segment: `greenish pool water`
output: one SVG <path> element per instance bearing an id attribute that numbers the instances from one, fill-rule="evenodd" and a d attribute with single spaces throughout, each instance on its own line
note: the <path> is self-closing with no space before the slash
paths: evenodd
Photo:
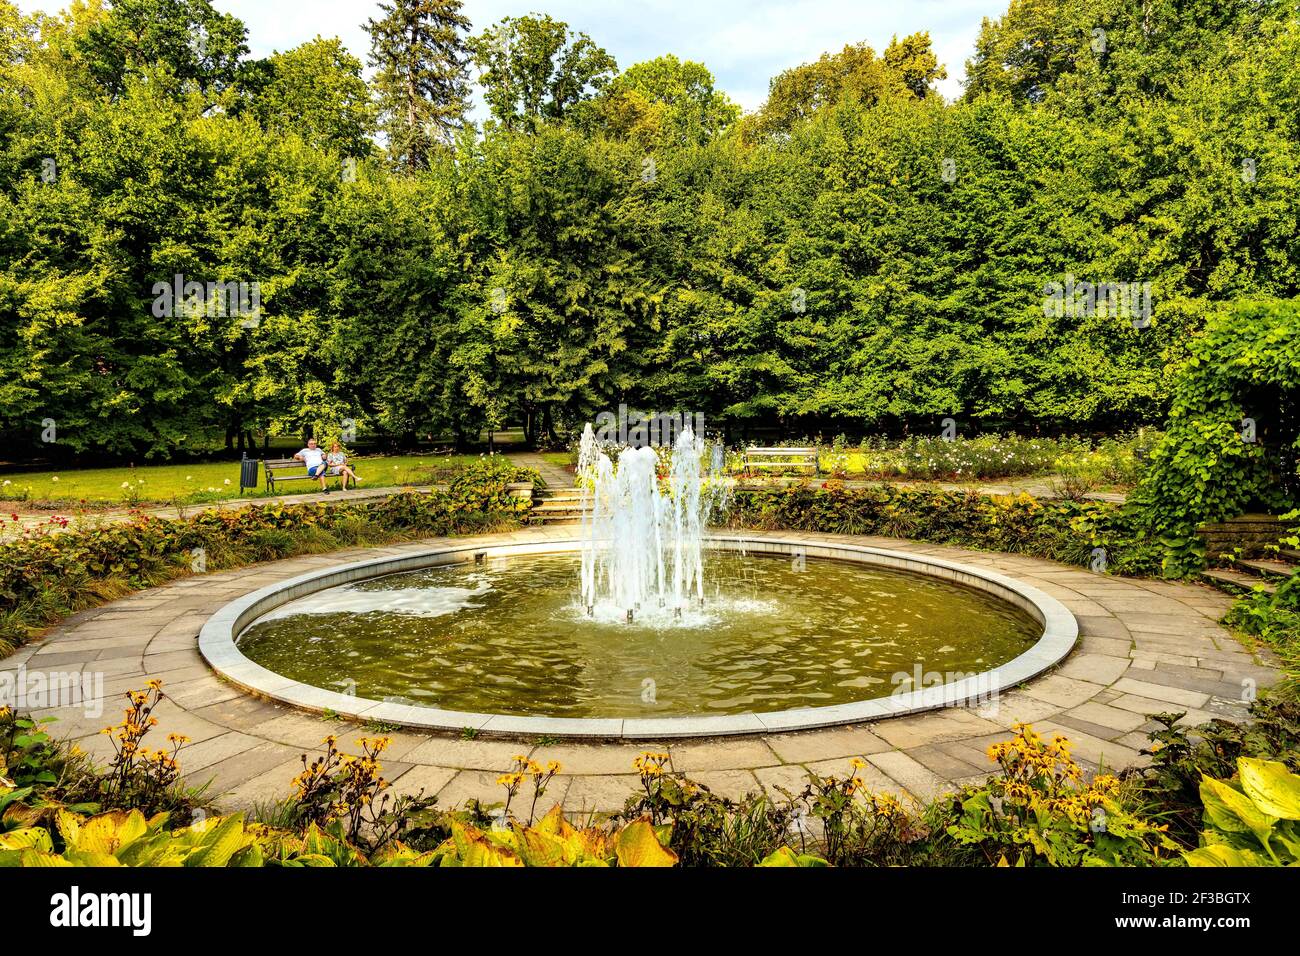
<path id="1" fill-rule="evenodd" d="M 916 675 L 960 675 L 991 670 L 1032 646 L 1041 630 L 1029 615 L 988 595 L 937 579 L 847 562 L 808 560 L 801 569 L 785 559 L 716 552 L 708 556 L 706 601 L 675 617 L 672 608 L 640 608 L 629 626 L 624 608 L 598 608 L 590 618 L 575 600 L 580 560 L 577 554 L 513 558 L 399 574 L 325 590 L 284 605 L 244 630 L 237 644 L 245 655 L 276 673 L 327 689 L 451 710 L 552 717 L 650 717 L 735 714 L 851 702 L 911 689 Z"/>

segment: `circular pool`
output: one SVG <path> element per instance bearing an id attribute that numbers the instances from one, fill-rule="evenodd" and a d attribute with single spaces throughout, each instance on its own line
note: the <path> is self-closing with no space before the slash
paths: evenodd
<path id="1" fill-rule="evenodd" d="M 676 607 L 585 607 L 575 596 L 578 542 L 467 546 L 393 555 L 304 576 L 245 596 L 218 612 L 202 630 L 200 649 L 218 671 L 250 690 L 301 706 L 372 721 L 447 730 L 590 737 L 661 737 L 763 732 L 854 722 L 955 704 L 983 702 L 1059 661 L 1078 636 L 1074 618 L 1057 601 L 1012 578 L 926 557 L 815 540 L 719 535 L 710 540 L 706 594 Z"/>

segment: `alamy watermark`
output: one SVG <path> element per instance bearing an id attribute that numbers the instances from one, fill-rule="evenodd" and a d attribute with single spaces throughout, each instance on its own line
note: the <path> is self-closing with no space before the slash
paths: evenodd
<path id="1" fill-rule="evenodd" d="M 103 714 L 103 672 L 51 672 L 30 670 L 21 665 L 17 670 L 0 672 L 0 706 L 6 706 L 16 711 L 23 711 L 62 707 L 81 707 L 85 716 L 95 719 Z"/>
<path id="2" fill-rule="evenodd" d="M 999 681 L 996 670 L 978 673 L 926 671 L 921 663 L 916 663 L 912 671 L 897 671 L 890 677 L 894 696 L 910 693 L 925 693 L 927 704 L 934 703 L 939 706 L 973 707 L 989 712 L 995 712 L 999 698 Z"/>
<path id="3" fill-rule="evenodd" d="M 256 281 L 203 282 L 186 280 L 183 274 L 176 273 L 171 282 L 156 282 L 151 289 L 155 297 L 151 311 L 155 317 L 175 317 L 179 314 L 202 314 L 208 317 L 239 317 L 243 327 L 257 327 L 260 323 L 261 304 L 260 283 Z"/>
<path id="4" fill-rule="evenodd" d="M 1115 317 L 1129 320 L 1136 329 L 1149 327 L 1152 313 L 1151 282 L 1116 282 L 1096 283 L 1076 280 L 1074 276 L 1067 274 L 1063 282 L 1049 281 L 1044 285 L 1043 315 L 1049 318 Z"/>
<path id="5" fill-rule="evenodd" d="M 597 414 L 595 421 L 595 437 L 598 443 L 642 447 L 672 447 L 679 435 L 689 428 L 698 439 L 704 435 L 704 413 L 672 412 L 649 412 L 643 413 L 629 410 L 625 404 L 620 404 L 617 413 L 606 411 Z"/>

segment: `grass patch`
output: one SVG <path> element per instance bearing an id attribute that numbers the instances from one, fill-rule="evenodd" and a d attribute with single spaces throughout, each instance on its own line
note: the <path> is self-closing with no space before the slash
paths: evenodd
<path id="1" fill-rule="evenodd" d="M 140 504 L 165 504 L 174 502 L 200 504 L 246 497 L 268 497 L 264 474 L 259 467 L 259 488 L 239 491 L 239 462 L 231 461 L 202 463 L 0 473 L 0 500 L 35 506 L 85 505 L 103 507 L 133 507 Z M 354 459 L 364 488 L 398 487 L 446 482 L 479 457 L 475 455 L 412 455 L 404 456 L 381 456 Z M 293 482 L 277 487 L 277 496 L 317 492 L 320 486 L 313 482 Z M 329 486 L 337 487 L 336 479 Z"/>

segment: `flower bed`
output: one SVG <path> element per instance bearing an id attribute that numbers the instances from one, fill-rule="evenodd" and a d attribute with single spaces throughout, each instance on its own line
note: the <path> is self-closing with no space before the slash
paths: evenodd
<path id="1" fill-rule="evenodd" d="M 292 797 L 245 814 L 216 816 L 203 794 L 178 780 L 186 738 L 172 734 L 162 751 L 143 746 L 164 693 L 156 680 L 146 690 L 129 692 L 124 721 L 103 731 L 114 741 L 114 759 L 103 770 L 55 743 L 32 721 L 0 707 L 0 866 L 796 866 L 1040 866 L 1295 865 L 1300 823 L 1300 783 L 1295 764 L 1300 733 L 1294 700 L 1265 698 L 1255 704 L 1257 731 L 1218 720 L 1193 741 L 1174 724 L 1179 714 L 1160 715 L 1161 729 L 1151 735 L 1154 766 L 1086 777 L 1064 736 L 1045 739 L 1024 724 L 988 749 L 990 776 L 923 805 L 906 807 L 891 795 L 868 792 L 860 776 L 866 762 L 846 759 L 843 774 L 808 774 L 803 788 L 727 799 L 668 767 L 668 754 L 645 752 L 633 761 L 641 786 L 610 819 L 571 825 L 558 807 L 536 820 L 537 804 L 562 766 L 519 755 L 497 781 L 505 790 L 504 803 L 443 808 L 422 792 L 393 797 L 381 763 L 387 737 L 361 737 L 357 754 L 342 753 L 333 734 L 313 759 L 304 754 Z"/>

